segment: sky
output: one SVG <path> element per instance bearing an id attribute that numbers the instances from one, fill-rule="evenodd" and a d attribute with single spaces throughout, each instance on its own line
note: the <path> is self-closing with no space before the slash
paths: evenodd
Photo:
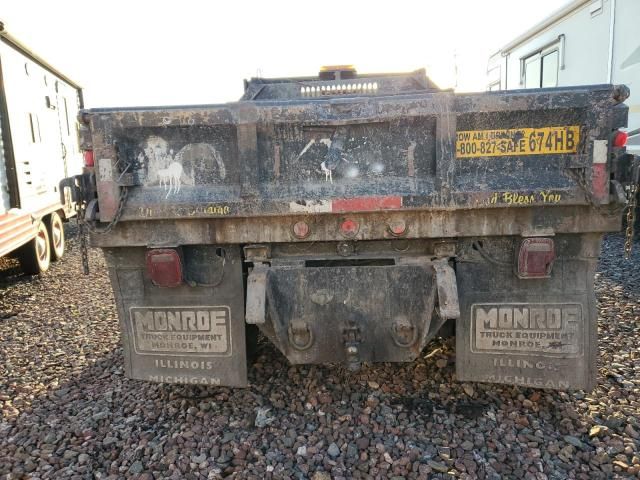
<path id="1" fill-rule="evenodd" d="M 65 74 L 83 86 L 86 107 L 99 107 L 219 103 L 237 100 L 243 93 L 243 79 L 258 76 L 267 77 L 316 75 L 321 65 L 353 64 L 361 73 L 404 71 L 426 68 L 428 74 L 439 86 L 464 91 L 485 91 L 487 58 L 502 46 L 571 0 L 499 0 L 395 1 L 325 0 L 321 1 L 249 0 L 226 2 L 186 0 L 110 0 L 106 1 L 74 0 L 2 0 L 0 19 L 11 34 Z"/>

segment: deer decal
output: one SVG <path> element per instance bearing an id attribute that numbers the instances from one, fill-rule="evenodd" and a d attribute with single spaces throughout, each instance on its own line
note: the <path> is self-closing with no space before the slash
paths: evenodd
<path id="1" fill-rule="evenodd" d="M 167 168 L 158 170 L 157 173 L 159 180 L 160 186 L 162 186 L 166 189 L 168 185 L 167 193 L 165 197 L 166 199 L 172 193 L 177 193 L 180 191 L 181 181 L 181 177 L 183 172 L 183 168 L 181 164 L 177 162 L 171 162 Z"/>

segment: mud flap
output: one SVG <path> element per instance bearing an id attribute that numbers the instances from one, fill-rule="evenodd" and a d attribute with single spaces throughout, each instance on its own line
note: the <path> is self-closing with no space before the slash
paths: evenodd
<path id="1" fill-rule="evenodd" d="M 145 248 L 127 248 L 105 249 L 111 280 L 119 311 L 124 351 L 126 375 L 131 378 L 157 382 L 208 385 L 247 386 L 247 377 L 242 270 L 239 247 L 225 246 L 224 250 L 211 246 L 186 246 L 181 251 L 186 275 L 196 279 L 175 288 L 161 288 L 154 285 L 147 276 L 145 266 Z M 223 261 L 207 263 L 208 253 L 223 251 Z M 190 260 L 195 268 L 189 272 Z M 215 282 L 204 282 L 208 278 L 214 278 Z"/>
<path id="2" fill-rule="evenodd" d="M 554 240 L 558 254 L 549 279 L 518 279 L 511 267 L 500 266 L 480 258 L 461 259 L 457 266 L 457 274 L 461 305 L 461 317 L 457 324 L 456 339 L 456 371 L 458 380 L 509 384 L 539 388 L 592 390 L 595 385 L 597 311 L 593 286 L 593 281 L 600 247 L 601 235 L 566 235 Z"/>

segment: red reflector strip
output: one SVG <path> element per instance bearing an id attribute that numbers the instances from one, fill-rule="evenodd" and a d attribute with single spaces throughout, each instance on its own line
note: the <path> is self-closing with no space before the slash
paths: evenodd
<path id="1" fill-rule="evenodd" d="M 402 208 L 402 197 L 398 196 L 387 196 L 383 197 L 360 197 L 345 199 L 336 199 L 332 200 L 332 212 L 337 213 L 364 211 L 389 210 Z"/>
<path id="2" fill-rule="evenodd" d="M 83 153 L 84 162 L 84 166 L 87 167 L 94 167 L 94 152 L 91 150 L 85 150 Z"/>
<path id="3" fill-rule="evenodd" d="M 609 184 L 607 169 L 607 165 L 603 163 L 594 163 L 592 166 L 592 189 L 593 197 L 598 200 L 606 200 L 609 193 L 608 190 L 608 182 Z"/>

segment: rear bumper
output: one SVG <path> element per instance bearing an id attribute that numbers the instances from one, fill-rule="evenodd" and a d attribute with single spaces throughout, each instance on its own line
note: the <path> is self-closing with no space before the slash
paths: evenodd
<path id="1" fill-rule="evenodd" d="M 447 319 L 436 313 L 442 298 L 447 298 L 446 312 L 456 311 L 457 295 L 454 270 L 444 261 L 431 262 L 426 258 L 417 258 L 409 262 L 386 265 L 374 260 L 355 266 L 334 266 L 336 261 L 312 263 L 308 265 L 284 262 L 270 267 L 255 266 L 248 278 L 247 303 L 247 321 L 257 324 L 260 329 L 286 356 L 292 364 L 340 362 L 357 369 L 361 363 L 412 361 L 417 357 Z"/>
<path id="2" fill-rule="evenodd" d="M 152 246 L 207 244 L 297 243 L 304 245 L 316 242 L 387 240 L 452 239 L 467 237 L 510 236 L 531 236 L 578 233 L 620 231 L 622 218 L 620 210 L 594 212 L 592 207 L 557 206 L 548 208 L 518 208 L 465 210 L 461 209 L 450 210 L 367 212 L 347 214 L 324 214 L 237 218 L 198 218 L 185 215 L 181 219 L 122 221 L 107 234 L 95 235 L 91 238 L 92 245 L 100 247 Z M 310 234 L 303 239 L 295 238 L 292 226 L 301 220 L 310 225 Z M 342 235 L 340 225 L 346 218 L 358 222 L 358 232 L 351 236 Z M 401 237 L 393 236 L 388 226 L 399 219 L 406 224 L 406 231 Z"/>

